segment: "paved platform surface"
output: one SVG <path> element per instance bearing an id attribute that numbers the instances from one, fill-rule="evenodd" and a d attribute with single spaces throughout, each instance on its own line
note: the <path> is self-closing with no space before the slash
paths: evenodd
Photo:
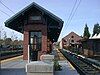
<path id="1" fill-rule="evenodd" d="M 24 61 L 22 58 L 22 56 L 18 56 L 20 57 L 17 57 L 9 59 L 2 61 L 1 60 L 1 64 L 0 75 L 26 75 L 25 68 L 25 64 L 26 66 L 27 61 Z M 58 71 L 54 72 L 54 75 L 79 75 L 75 69 L 66 59 L 67 58 L 63 58 L 65 57 L 59 52 L 61 51 L 55 50 L 54 53 L 59 61 L 60 65 L 62 66 L 62 70 L 60 71 Z"/>
<path id="2" fill-rule="evenodd" d="M 0 75 L 26 75 L 25 70 L 25 66 L 27 62 L 27 61 L 22 60 L 22 56 L 18 56 L 20 57 L 17 57 L 9 59 L 2 61 L 1 60 L 1 64 Z"/>
<path id="3" fill-rule="evenodd" d="M 59 50 L 55 48 L 54 52 L 56 56 L 56 60 L 57 58 L 59 60 L 59 64 L 62 66 L 62 70 L 60 71 L 55 71 L 54 75 L 79 75 L 79 74 L 76 70 L 70 63 L 63 55 Z"/>
<path id="4" fill-rule="evenodd" d="M 73 68 L 72 67 L 69 62 L 68 62 L 65 60 L 66 61 L 62 60 L 64 61 L 59 61 L 59 64 L 62 66 L 62 70 L 60 71 L 56 71 L 55 70 L 54 75 L 79 75 L 75 69 Z"/>

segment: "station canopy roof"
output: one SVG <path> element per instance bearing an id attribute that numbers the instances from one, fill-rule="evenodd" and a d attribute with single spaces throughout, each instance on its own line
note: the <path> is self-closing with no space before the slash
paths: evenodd
<path id="1" fill-rule="evenodd" d="M 100 32 L 99 34 L 95 34 L 94 36 L 89 38 L 90 39 L 100 39 Z"/>
<path id="2" fill-rule="evenodd" d="M 62 19 L 61 19 L 47 10 L 40 6 L 34 2 L 32 3 L 28 6 L 23 9 L 7 20 L 6 19 L 5 26 L 19 32 L 23 33 L 24 29 L 23 30 L 24 26 L 24 21 L 25 13 L 30 12 L 30 9 L 35 8 L 42 12 L 43 16 L 45 16 L 46 17 L 48 21 L 47 20 L 48 33 L 48 37 L 49 37 L 51 41 L 56 42 L 60 34 L 61 30 L 63 26 L 63 22 Z"/>

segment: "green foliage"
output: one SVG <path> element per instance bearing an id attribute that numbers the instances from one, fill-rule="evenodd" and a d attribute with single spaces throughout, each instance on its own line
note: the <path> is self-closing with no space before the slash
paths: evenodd
<path id="1" fill-rule="evenodd" d="M 70 50 L 71 48 L 71 46 L 64 46 L 63 48 L 67 50 Z"/>
<path id="2" fill-rule="evenodd" d="M 63 66 L 59 65 L 59 63 L 57 59 L 55 59 L 54 62 L 54 70 L 57 71 L 63 70 L 60 68 Z"/>
<path id="3" fill-rule="evenodd" d="M 16 46 L 24 44 L 23 43 L 23 41 L 21 40 L 17 41 L 19 40 L 14 40 L 13 42 L 11 38 L 7 38 L 5 39 L 0 39 L 0 45 L 4 45 L 7 46 L 8 45 L 13 46 L 17 45 Z"/>
<path id="4" fill-rule="evenodd" d="M 83 47 L 84 49 L 88 49 L 88 45 L 86 41 L 84 44 L 83 42 Z"/>
<path id="5" fill-rule="evenodd" d="M 12 40 L 10 39 L 12 38 L 7 38 L 3 41 L 5 41 L 5 45 L 11 45 Z"/>
<path id="6" fill-rule="evenodd" d="M 89 29 L 86 23 L 84 30 L 83 38 L 86 39 L 88 39 L 90 36 Z"/>
<path id="7" fill-rule="evenodd" d="M 4 42 L 3 39 L 0 39 L 0 45 L 3 45 Z"/>
<path id="8" fill-rule="evenodd" d="M 96 34 L 99 34 L 100 32 L 100 27 L 98 23 L 94 25 L 92 37 L 93 36 Z"/>

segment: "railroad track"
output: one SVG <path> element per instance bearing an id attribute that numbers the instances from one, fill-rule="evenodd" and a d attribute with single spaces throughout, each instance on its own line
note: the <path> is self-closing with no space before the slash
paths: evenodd
<path id="1" fill-rule="evenodd" d="M 71 63 L 76 69 L 79 73 L 81 75 L 100 75 L 100 68 L 99 68 L 95 66 L 94 65 L 96 64 L 90 63 L 89 62 L 89 61 L 84 58 L 80 57 L 77 55 L 70 52 L 64 51 L 66 50 L 61 50 L 61 52 Z M 85 59 L 85 60 L 84 61 L 84 59 Z M 99 67 L 100 67 L 100 66 L 99 65 Z"/>
<path id="2" fill-rule="evenodd" d="M 3 56 L 0 56 L 0 60 L 2 60 L 14 57 L 19 56 L 24 54 L 22 53 L 18 54 L 16 54 Z"/>

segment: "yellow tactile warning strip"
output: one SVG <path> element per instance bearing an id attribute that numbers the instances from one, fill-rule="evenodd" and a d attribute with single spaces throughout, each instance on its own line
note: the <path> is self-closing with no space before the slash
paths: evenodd
<path id="1" fill-rule="evenodd" d="M 57 49 L 58 57 L 59 55 L 59 60 L 66 60 L 66 59 L 61 52 Z"/>
<path id="2" fill-rule="evenodd" d="M 75 69 L 70 62 L 68 62 L 70 66 L 74 71 Z"/>
<path id="3" fill-rule="evenodd" d="M 20 56 L 19 56 L 7 59 L 1 61 L 1 64 L 7 62 L 18 59 L 23 57 L 23 55 L 22 55 Z"/>
<path id="4" fill-rule="evenodd" d="M 67 60 L 61 52 L 57 49 L 56 48 L 59 58 L 59 60 Z M 75 69 L 68 60 L 68 63 L 73 70 L 75 70 Z"/>

